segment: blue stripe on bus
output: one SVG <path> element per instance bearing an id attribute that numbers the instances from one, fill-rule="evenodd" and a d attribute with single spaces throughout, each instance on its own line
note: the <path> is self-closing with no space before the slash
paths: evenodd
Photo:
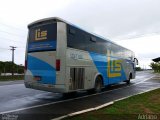
<path id="1" fill-rule="evenodd" d="M 56 49 L 56 44 L 57 44 L 56 40 L 49 40 L 51 41 L 47 41 L 43 42 L 45 41 L 41 42 L 32 42 L 28 44 L 28 50 L 29 52 L 34 51 L 48 50 L 51 50 Z"/>
<path id="2" fill-rule="evenodd" d="M 121 81 L 126 80 L 126 76 L 122 65 L 121 63 L 121 72 L 120 70 L 121 76 L 119 77 L 110 77 L 109 79 L 108 72 L 108 62 L 107 57 L 109 56 L 104 55 L 91 52 L 89 53 L 99 73 L 103 76 L 104 84 L 105 85 L 117 83 Z M 118 58 L 113 57 L 109 58 L 112 60 L 110 61 L 114 60 L 118 60 Z M 115 71 L 110 71 L 111 73 L 114 72 L 115 74 Z"/>
<path id="3" fill-rule="evenodd" d="M 41 80 L 37 82 L 44 84 L 55 84 L 56 82 L 56 72 L 55 68 L 52 67 L 52 66 L 45 62 L 35 57 L 28 55 L 28 62 L 27 60 L 28 64 L 28 68 L 31 72 L 33 75 L 34 76 L 40 76 L 41 78 Z"/>
<path id="4" fill-rule="evenodd" d="M 107 56 L 95 53 L 91 52 L 90 51 L 90 55 L 99 73 L 103 76 L 105 86 L 106 85 L 108 85 L 108 81 L 107 70 Z"/>

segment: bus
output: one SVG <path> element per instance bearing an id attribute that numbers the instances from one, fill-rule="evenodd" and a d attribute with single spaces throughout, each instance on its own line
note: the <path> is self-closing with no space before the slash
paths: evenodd
<path id="1" fill-rule="evenodd" d="M 51 17 L 53 18 L 48 18 L 39 20 L 32 23 L 28 25 L 28 36 L 26 48 L 25 59 L 25 79 L 24 81 L 26 88 L 30 88 L 40 90 L 52 92 L 63 93 L 69 93 L 84 90 L 88 91 L 93 90 L 99 92 L 104 87 L 124 81 L 128 84 L 130 83 L 130 79 L 135 79 L 135 67 L 138 61 L 135 57 L 135 53 L 107 39 L 105 39 L 94 34 L 86 31 L 62 19 L 55 17 Z"/>

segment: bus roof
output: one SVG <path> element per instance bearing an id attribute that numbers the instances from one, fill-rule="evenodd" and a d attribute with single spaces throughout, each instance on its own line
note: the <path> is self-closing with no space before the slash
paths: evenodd
<path id="1" fill-rule="evenodd" d="M 37 24 L 39 24 L 45 21 L 51 21 L 60 22 L 64 22 L 65 23 L 73 26 L 86 32 L 98 37 L 103 39 L 114 44 L 119 46 L 123 48 L 132 52 L 134 52 L 130 50 L 120 45 L 119 45 L 116 43 L 112 41 L 101 36 L 91 32 L 89 32 L 71 23 L 58 17 L 48 17 L 50 18 L 46 18 L 35 21 L 29 24 L 28 27 L 29 28 L 34 25 Z"/>

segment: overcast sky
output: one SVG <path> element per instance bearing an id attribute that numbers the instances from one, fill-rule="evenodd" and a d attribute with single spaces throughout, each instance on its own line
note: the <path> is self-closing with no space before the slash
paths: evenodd
<path id="1" fill-rule="evenodd" d="M 137 58 L 139 59 L 141 67 L 148 67 L 148 66 L 153 58 L 160 57 L 160 0 L 97 0 L 12 0 L 0 0 L 0 61 L 11 61 L 11 52 L 8 47 L 12 45 L 18 47 L 15 52 L 15 63 L 20 64 L 24 64 L 24 55 L 27 36 L 27 25 L 32 22 L 39 19 L 56 16 L 66 20 L 86 30 L 97 34 L 101 36 L 109 39 L 135 52 Z"/>

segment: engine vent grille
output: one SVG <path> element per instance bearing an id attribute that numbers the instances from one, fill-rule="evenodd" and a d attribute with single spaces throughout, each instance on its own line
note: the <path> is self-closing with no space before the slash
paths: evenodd
<path id="1" fill-rule="evenodd" d="M 70 68 L 70 76 L 71 80 L 70 78 L 71 85 L 70 86 L 70 90 L 83 89 L 84 89 L 84 83 L 85 69 L 83 68 Z"/>

